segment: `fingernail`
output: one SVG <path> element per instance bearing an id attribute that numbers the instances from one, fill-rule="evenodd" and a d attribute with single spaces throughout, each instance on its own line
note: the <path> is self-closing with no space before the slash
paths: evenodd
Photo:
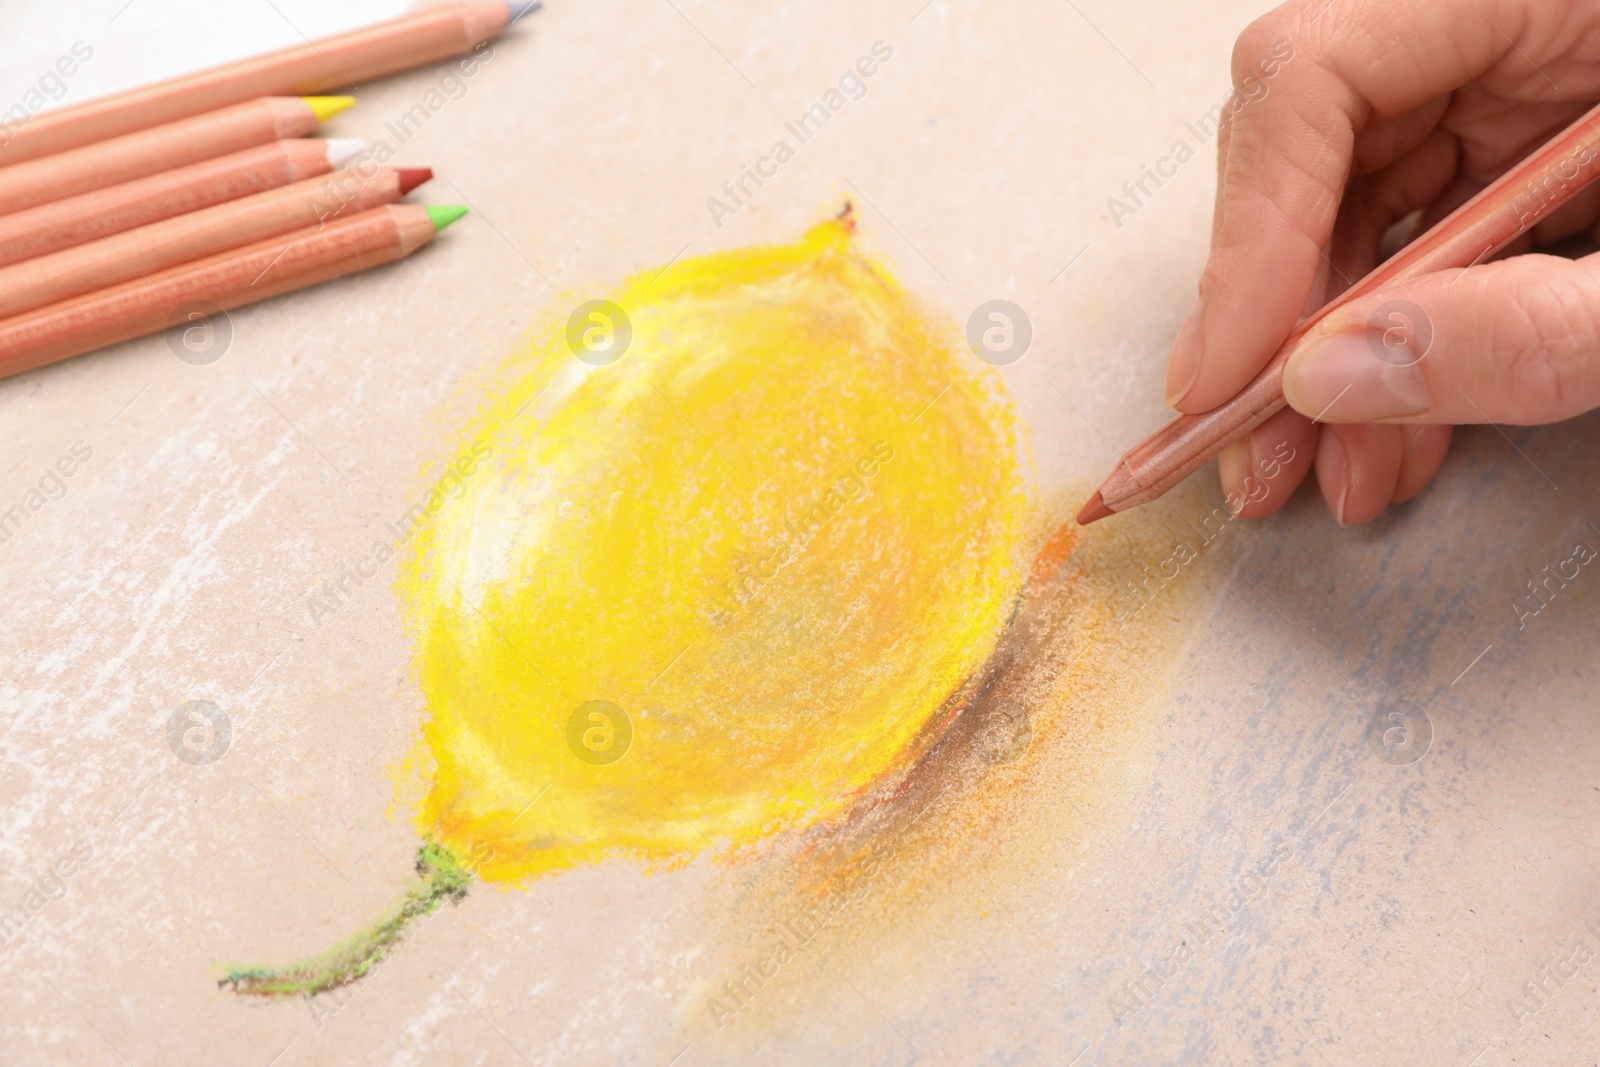
<path id="1" fill-rule="evenodd" d="M 1315 420 L 1334 422 L 1366 422 L 1422 414 L 1432 406 L 1426 383 L 1418 363 L 1396 364 L 1379 357 L 1370 331 L 1362 329 L 1329 334 L 1292 353 L 1282 375 L 1285 396 L 1296 410 Z"/>
<path id="2" fill-rule="evenodd" d="M 1251 449 L 1251 439 L 1248 437 L 1230 444 L 1218 455 L 1218 468 L 1219 480 L 1225 501 L 1237 498 L 1244 499 L 1246 495 L 1245 482 L 1253 463 L 1253 455 Z"/>
<path id="3" fill-rule="evenodd" d="M 1330 504 L 1330 508 L 1336 521 L 1341 527 L 1346 525 L 1344 516 L 1349 487 L 1349 471 L 1344 448 L 1336 434 L 1330 430 L 1324 429 L 1319 432 L 1316 465 L 1319 482 L 1326 476 L 1337 481 L 1337 492 Z M 1324 486 L 1325 500 L 1328 495 Z"/>
<path id="4" fill-rule="evenodd" d="M 1181 326 L 1170 353 L 1167 375 L 1167 405 L 1174 408 L 1192 388 L 1198 378 L 1202 360 L 1205 309 L 1203 297 L 1197 299 Z"/>

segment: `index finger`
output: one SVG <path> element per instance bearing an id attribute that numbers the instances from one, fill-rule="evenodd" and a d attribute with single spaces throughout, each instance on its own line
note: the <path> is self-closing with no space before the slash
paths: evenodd
<path id="1" fill-rule="evenodd" d="M 1274 354 L 1303 312 L 1320 266 L 1334 270 L 1325 255 L 1354 158 L 1358 134 L 1366 127 L 1404 115 L 1479 77 L 1507 82 L 1506 93 L 1555 94 L 1526 56 L 1564 47 L 1558 24 L 1571 15 L 1534 0 L 1447 0 L 1394 6 L 1373 0 L 1294 0 L 1252 23 L 1240 36 L 1233 54 L 1234 95 L 1220 110 L 1219 177 L 1212 249 L 1200 281 L 1200 298 L 1174 345 L 1168 376 L 1168 402 L 1182 412 L 1205 412 L 1238 392 Z M 1398 140 L 1387 149 L 1397 154 L 1410 147 Z"/>

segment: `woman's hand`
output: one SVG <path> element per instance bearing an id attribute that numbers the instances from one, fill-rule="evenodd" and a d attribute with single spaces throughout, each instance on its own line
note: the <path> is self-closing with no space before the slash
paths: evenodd
<path id="1" fill-rule="evenodd" d="M 1203 412 L 1230 398 L 1262 368 L 1299 321 L 1377 265 L 1385 231 L 1419 211 L 1408 237 L 1423 231 L 1600 100 L 1600 5 L 1559 0 L 1293 0 L 1251 24 L 1240 37 L 1232 57 L 1238 107 L 1224 109 L 1211 253 L 1199 284 L 1200 296 L 1174 343 L 1167 376 L 1168 403 L 1183 413 Z M 1599 185 L 1586 189 L 1489 263 L 1423 276 L 1353 302 L 1326 320 L 1332 336 L 1289 361 L 1283 387 L 1291 406 L 1224 451 L 1218 464 L 1225 494 L 1245 501 L 1242 516 L 1260 517 L 1281 508 L 1313 460 L 1325 500 L 1340 523 L 1362 523 L 1422 490 L 1446 457 L 1452 423 L 1540 423 L 1560 420 L 1600 406 L 1600 256 L 1571 260 L 1527 252 L 1600 227 Z M 1420 361 L 1379 358 L 1394 337 L 1427 345 Z M 1260 63 L 1278 48 L 1274 77 L 1263 83 Z M 1277 473 L 1263 484 L 1263 466 Z"/>

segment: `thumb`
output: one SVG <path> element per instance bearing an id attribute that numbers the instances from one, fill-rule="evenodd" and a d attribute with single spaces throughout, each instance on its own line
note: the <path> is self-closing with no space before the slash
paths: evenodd
<path id="1" fill-rule="evenodd" d="M 1330 314 L 1301 340 L 1284 365 L 1283 392 L 1292 407 L 1317 421 L 1336 423 L 1500 423 L 1528 425 L 1559 421 L 1600 406 L 1600 255 L 1573 260 L 1541 255 L 1524 255 L 1463 270 L 1440 271 L 1362 297 Z"/>

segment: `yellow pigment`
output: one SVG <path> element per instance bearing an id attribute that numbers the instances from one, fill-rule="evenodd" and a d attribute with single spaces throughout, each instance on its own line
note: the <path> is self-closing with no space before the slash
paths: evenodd
<path id="1" fill-rule="evenodd" d="M 617 854 L 670 864 L 838 813 L 861 788 L 915 755 L 921 729 L 992 650 L 1020 586 L 1026 505 L 1016 427 L 996 380 L 942 329 L 933 327 L 886 271 L 852 246 L 849 221 L 817 225 L 799 243 L 718 253 L 638 276 L 609 297 L 628 314 L 633 336 L 623 358 L 600 367 L 575 359 L 565 331 L 512 357 L 515 385 L 492 401 L 459 442 L 459 478 L 447 476 L 398 580 L 415 636 L 417 673 L 430 713 L 423 740 L 437 770 L 419 815 L 422 832 L 468 858 L 487 880 L 513 879 Z"/>

